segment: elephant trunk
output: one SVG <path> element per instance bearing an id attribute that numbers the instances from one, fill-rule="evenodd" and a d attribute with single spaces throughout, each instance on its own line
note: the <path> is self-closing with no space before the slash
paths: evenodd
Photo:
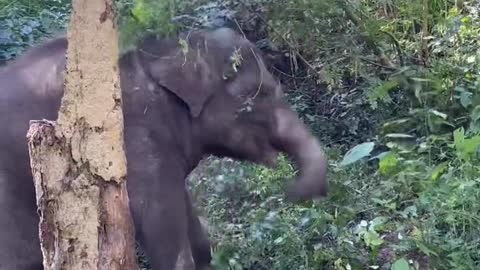
<path id="1" fill-rule="evenodd" d="M 298 117 L 296 113 L 289 109 L 284 105 L 275 109 L 276 127 L 274 134 L 274 144 L 280 150 L 285 152 L 295 161 L 299 168 L 299 178 L 289 188 L 287 192 L 287 198 L 291 201 L 298 201 L 310 199 L 321 196 L 326 196 L 328 189 L 328 182 L 326 177 L 327 173 L 327 161 L 319 142 L 310 132 L 308 128 Z"/>

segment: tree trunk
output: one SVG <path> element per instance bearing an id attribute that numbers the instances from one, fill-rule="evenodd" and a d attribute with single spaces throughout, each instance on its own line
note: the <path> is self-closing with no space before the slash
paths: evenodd
<path id="1" fill-rule="evenodd" d="M 118 41 L 115 26 L 115 13 L 112 0 L 74 0 L 71 19 L 68 31 L 67 70 L 65 78 L 65 90 L 57 122 L 46 121 L 32 121 L 27 135 L 33 176 L 40 219 L 39 230 L 45 269 L 109 269 L 137 269 L 134 240 L 134 228 L 130 213 L 126 182 L 126 157 L 124 151 L 122 102 L 118 69 Z"/>

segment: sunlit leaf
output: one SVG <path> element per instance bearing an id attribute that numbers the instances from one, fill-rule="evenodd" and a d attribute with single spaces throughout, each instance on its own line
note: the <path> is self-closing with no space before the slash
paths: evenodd
<path id="1" fill-rule="evenodd" d="M 427 78 L 412 77 L 411 79 L 410 77 L 411 80 L 419 82 L 429 82 L 432 80 Z"/>
<path id="2" fill-rule="evenodd" d="M 284 242 L 284 238 L 282 237 L 278 237 L 278 238 L 274 240 L 274 244 L 278 244 L 276 245 L 283 243 Z"/>
<path id="3" fill-rule="evenodd" d="M 385 137 L 390 138 L 394 138 L 407 139 L 407 138 L 411 139 L 412 138 L 416 138 L 413 136 L 408 134 L 396 133 L 393 133 L 385 135 Z"/>
<path id="4" fill-rule="evenodd" d="M 442 118 L 443 119 L 447 119 L 448 115 L 444 113 L 438 111 L 434 109 L 430 109 L 429 112 L 437 116 Z"/>
<path id="5" fill-rule="evenodd" d="M 363 236 L 365 244 L 370 247 L 377 247 L 383 244 L 384 241 L 380 238 L 379 234 L 374 231 L 367 231 Z"/>
<path id="6" fill-rule="evenodd" d="M 476 56 L 474 55 L 470 55 L 472 56 L 467 57 L 466 62 L 472 64 L 470 63 L 475 63 L 476 59 Z"/>
<path id="7" fill-rule="evenodd" d="M 410 118 L 401 118 L 403 119 L 399 119 L 387 122 L 383 124 L 382 129 L 385 133 L 392 133 L 409 129 L 413 126 L 414 128 L 415 124 L 414 119 Z"/>
<path id="8" fill-rule="evenodd" d="M 435 181 L 440 177 L 448 166 L 448 162 L 443 162 L 436 166 L 432 172 L 431 177 L 432 180 Z"/>
<path id="9" fill-rule="evenodd" d="M 476 135 L 470 138 L 465 138 L 465 135 L 463 127 L 454 131 L 454 145 L 458 156 L 463 159 L 469 159 L 476 153 L 477 149 L 480 145 L 480 135 Z"/>
<path id="10" fill-rule="evenodd" d="M 401 259 L 396 260 L 393 264 L 391 268 L 391 270 L 410 270 L 409 264 L 407 260 L 405 258 L 401 258 Z"/>
<path id="11" fill-rule="evenodd" d="M 398 164 L 398 160 L 396 155 L 394 152 L 390 152 L 380 160 L 379 165 L 379 170 L 382 175 L 388 175 L 395 170 Z"/>
<path id="12" fill-rule="evenodd" d="M 340 166 L 345 166 L 353 163 L 369 155 L 373 149 L 375 144 L 372 142 L 367 142 L 358 145 L 349 150 L 346 154 L 343 159 L 340 163 Z"/>

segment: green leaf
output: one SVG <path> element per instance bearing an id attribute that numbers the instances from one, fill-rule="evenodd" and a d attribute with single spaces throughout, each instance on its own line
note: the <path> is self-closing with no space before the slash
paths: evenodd
<path id="1" fill-rule="evenodd" d="M 458 89 L 456 90 L 460 92 L 460 101 L 461 105 L 465 108 L 468 108 L 471 104 L 472 106 L 472 96 L 473 96 L 471 92 L 465 91 L 463 88 L 457 87 Z"/>
<path id="2" fill-rule="evenodd" d="M 455 146 L 459 145 L 460 144 L 464 141 L 464 128 L 462 127 L 454 131 L 454 142 Z"/>
<path id="3" fill-rule="evenodd" d="M 387 220 L 387 218 L 385 217 L 379 216 L 381 217 L 375 217 L 372 221 L 371 219 L 370 224 L 369 226 L 370 230 L 378 232 L 379 231 L 383 230 L 384 225 Z"/>
<path id="4" fill-rule="evenodd" d="M 398 160 L 396 155 L 394 152 L 390 152 L 382 158 L 379 163 L 379 170 L 382 175 L 388 175 L 392 173 L 396 168 L 398 164 Z"/>
<path id="5" fill-rule="evenodd" d="M 384 82 L 382 82 L 376 87 L 367 92 L 368 99 L 373 109 L 377 109 L 377 101 L 380 100 L 387 103 L 391 102 L 391 99 L 389 95 L 389 91 L 393 89 L 399 85 L 399 83 L 397 79 L 391 79 L 391 80 Z"/>
<path id="6" fill-rule="evenodd" d="M 284 238 L 282 237 L 278 237 L 278 238 L 274 240 L 274 244 L 278 244 L 276 245 L 283 243 L 284 242 Z"/>
<path id="7" fill-rule="evenodd" d="M 478 105 L 472 110 L 471 115 L 471 119 L 474 121 L 478 121 L 480 118 L 480 105 Z"/>
<path id="8" fill-rule="evenodd" d="M 365 233 L 363 237 L 364 237 L 364 241 L 367 246 L 370 247 L 374 248 L 380 246 L 384 241 L 380 238 L 379 234 L 374 231 L 369 231 Z"/>
<path id="9" fill-rule="evenodd" d="M 414 128 L 416 125 L 415 119 L 411 118 L 402 118 L 400 119 L 399 119 L 387 122 L 382 125 L 382 131 L 385 133 L 396 133 Z"/>
<path id="10" fill-rule="evenodd" d="M 467 57 L 466 61 L 468 62 L 466 63 L 475 63 L 476 59 L 476 56 L 474 55 L 470 55 L 472 56 Z"/>
<path id="11" fill-rule="evenodd" d="M 385 137 L 390 138 L 409 139 L 412 139 L 416 137 L 413 136 L 408 134 L 396 133 L 391 133 L 386 135 L 385 136 Z"/>
<path id="12" fill-rule="evenodd" d="M 405 258 L 401 258 L 401 259 L 396 260 L 393 264 L 391 268 L 391 270 L 410 270 L 410 268 L 408 262 Z"/>
<path id="13" fill-rule="evenodd" d="M 345 166 L 353 163 L 369 155 L 373 149 L 375 144 L 372 142 L 367 142 L 358 145 L 349 150 L 344 157 L 342 161 L 339 165 L 341 166 Z"/>
<path id="14" fill-rule="evenodd" d="M 437 253 L 425 245 L 421 242 L 418 241 L 417 240 L 416 245 L 422 252 L 428 256 L 429 256 L 433 255 L 438 256 L 438 253 Z"/>
<path id="15" fill-rule="evenodd" d="M 431 79 L 425 78 L 413 77 L 409 79 L 411 79 L 411 80 L 419 82 L 431 82 Z"/>
<path id="16" fill-rule="evenodd" d="M 462 159 L 467 160 L 471 158 L 475 154 L 477 149 L 480 144 L 480 135 L 473 136 L 472 138 L 465 138 L 465 135 L 463 127 L 454 131 L 454 144 L 458 157 Z"/>
<path id="17" fill-rule="evenodd" d="M 133 7 L 131 12 L 132 14 L 137 20 L 140 24 L 146 24 L 149 19 L 150 13 L 149 14 L 149 10 L 146 6 L 143 0 L 139 0 L 135 2 L 135 6 Z"/>
<path id="18" fill-rule="evenodd" d="M 448 166 L 448 162 L 443 162 L 436 166 L 432 172 L 431 177 L 432 180 L 435 181 L 440 177 Z"/>
<path id="19" fill-rule="evenodd" d="M 445 120 L 446 118 L 447 120 L 448 115 L 444 113 L 438 111 L 434 109 L 430 109 L 429 112 Z"/>

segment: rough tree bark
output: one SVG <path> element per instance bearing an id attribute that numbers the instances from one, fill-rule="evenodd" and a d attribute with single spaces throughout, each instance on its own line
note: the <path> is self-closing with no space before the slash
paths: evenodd
<path id="1" fill-rule="evenodd" d="M 32 121 L 27 135 L 32 169 L 36 191 L 37 204 L 40 218 L 39 233 L 45 269 L 109 269 L 137 269 L 134 242 L 134 228 L 130 213 L 126 182 L 126 157 L 124 152 L 122 104 L 118 68 L 118 41 L 115 26 L 115 12 L 112 0 L 74 0 L 71 19 L 68 31 L 67 72 L 65 78 L 65 91 L 57 122 L 45 121 Z"/>

